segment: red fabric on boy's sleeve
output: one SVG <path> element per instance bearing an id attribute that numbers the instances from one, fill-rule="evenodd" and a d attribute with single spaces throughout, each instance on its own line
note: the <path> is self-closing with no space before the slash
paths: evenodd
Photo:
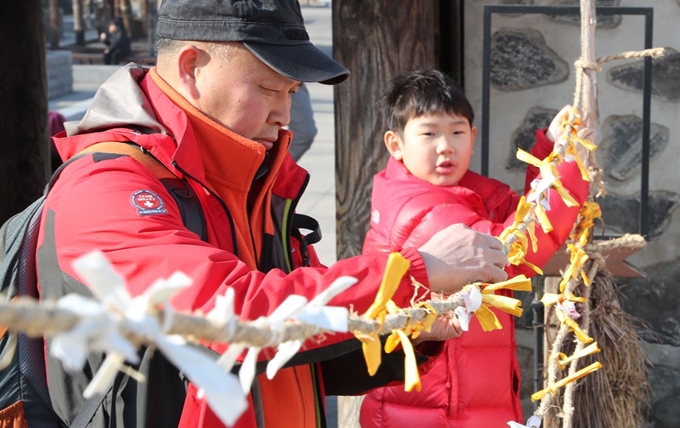
<path id="1" fill-rule="evenodd" d="M 535 157 L 542 160 L 549 156 L 552 152 L 555 144 L 547 137 L 546 133 L 547 129 L 538 129 L 536 132 L 536 141 L 530 153 Z M 528 165 L 525 180 L 525 193 L 527 193 L 530 189 L 531 182 L 539 175 L 539 169 L 532 165 Z"/>
<path id="2" fill-rule="evenodd" d="M 406 247 L 401 250 L 400 253 L 403 257 L 409 260 L 411 264 L 408 272 L 407 273 L 422 285 L 429 289 L 430 287 L 425 264 L 420 253 L 416 248 L 410 247 Z"/>

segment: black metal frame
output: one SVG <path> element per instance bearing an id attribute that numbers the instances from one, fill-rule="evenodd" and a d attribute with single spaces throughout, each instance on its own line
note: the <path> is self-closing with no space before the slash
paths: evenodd
<path id="1" fill-rule="evenodd" d="M 496 13 L 509 14 L 522 14 L 567 15 L 579 14 L 581 9 L 577 6 L 541 6 L 519 5 L 484 5 L 483 68 L 482 116 L 481 135 L 482 139 L 481 154 L 481 174 L 487 177 L 489 173 L 489 143 L 490 103 L 490 63 L 491 21 L 492 15 Z M 642 149 L 642 156 L 639 234 L 646 236 L 649 230 L 648 219 L 649 191 L 649 169 L 650 141 L 652 66 L 651 58 L 647 57 L 644 61 Z M 596 7 L 596 13 L 603 15 L 641 15 L 645 17 L 645 37 L 644 44 L 646 50 L 652 48 L 653 26 L 653 7 Z"/>

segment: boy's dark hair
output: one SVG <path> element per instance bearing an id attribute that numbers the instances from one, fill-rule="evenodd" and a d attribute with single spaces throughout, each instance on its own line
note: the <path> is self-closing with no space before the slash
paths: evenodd
<path id="1" fill-rule="evenodd" d="M 385 117 L 388 129 L 393 131 L 402 132 L 406 124 L 410 119 L 424 115 L 428 115 L 440 113 L 454 114 L 466 118 L 472 127 L 474 116 L 474 112 L 461 87 L 452 79 L 440 71 L 436 70 L 417 70 L 400 74 L 393 78 L 384 97 L 380 100 L 380 107 Z"/>

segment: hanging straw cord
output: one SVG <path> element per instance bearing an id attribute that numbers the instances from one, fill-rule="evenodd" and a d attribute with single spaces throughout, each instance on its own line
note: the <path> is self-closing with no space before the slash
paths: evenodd
<path id="1" fill-rule="evenodd" d="M 585 61 L 582 57 L 578 59 L 573 63 L 576 70 L 576 80 L 575 84 L 576 90 L 574 98 L 574 107 L 580 110 L 581 96 L 583 85 L 583 76 L 586 70 L 592 70 L 598 73 L 602 68 L 602 64 L 617 60 L 622 60 L 639 59 L 647 57 L 657 58 L 665 55 L 667 49 L 660 47 L 636 51 L 628 51 L 616 54 L 600 57 L 594 62 Z"/>
<path id="2" fill-rule="evenodd" d="M 580 110 L 583 88 L 583 77 L 586 70 L 601 71 L 601 65 L 607 62 L 624 59 L 634 59 L 648 57 L 658 58 L 666 54 L 665 48 L 654 48 L 640 51 L 629 51 L 618 54 L 601 57 L 594 62 L 589 62 L 579 58 L 574 64 L 576 71 L 576 88 L 573 105 L 575 109 Z M 625 235 L 616 239 L 594 243 L 590 242 L 583 247 L 589 258 L 590 269 L 587 277 L 593 279 L 599 269 L 605 269 L 605 261 L 601 254 L 618 247 L 627 246 L 633 248 L 642 248 L 645 244 L 644 238 L 639 235 Z M 565 428 L 570 428 L 573 414 L 573 403 L 574 384 L 570 383 L 566 385 L 563 411 Z M 566 324 L 562 322 L 551 347 L 551 356 L 556 355 L 560 352 L 570 330 Z M 590 165 L 589 169 L 594 187 L 598 195 L 605 194 L 605 186 L 601 180 L 602 172 L 599 167 Z M 541 400 L 539 407 L 534 414 L 542 418 L 551 406 L 555 397 L 553 392 L 549 391 Z M 548 367 L 548 374 L 547 385 L 554 385 L 557 379 L 558 371 L 558 364 L 556 358 L 551 358 Z M 583 330 L 587 333 L 589 322 L 589 304 L 585 304 L 581 312 Z M 565 288 L 565 292 L 572 292 L 583 282 L 571 279 Z M 569 366 L 569 375 L 574 375 L 579 359 L 575 359 Z M 583 297 L 588 297 L 590 287 L 580 287 L 584 290 Z M 584 344 L 578 340 L 575 352 L 581 350 Z M 570 117 L 567 125 L 573 129 L 574 117 Z M 566 144 L 558 145 L 557 150 L 562 150 Z"/>

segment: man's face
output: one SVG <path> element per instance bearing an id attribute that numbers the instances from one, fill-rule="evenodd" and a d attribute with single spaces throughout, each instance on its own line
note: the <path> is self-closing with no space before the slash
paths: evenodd
<path id="1" fill-rule="evenodd" d="M 466 118 L 456 115 L 442 114 L 418 116 L 409 120 L 404 128 L 403 135 L 396 134 L 398 149 L 391 154 L 403 163 L 413 176 L 438 186 L 456 186 L 468 169 L 473 150 L 474 141 L 476 136 L 476 128 L 471 126 Z"/>
<path id="2" fill-rule="evenodd" d="M 222 54 L 214 53 L 207 55 L 207 63 L 197 69 L 196 80 L 198 96 L 195 102 L 197 108 L 222 125 L 246 138 L 259 142 L 269 151 L 278 139 L 279 130 L 289 123 L 291 95 L 298 90 L 300 83 L 280 75 L 258 59 L 240 44 L 230 45 L 227 52 Z"/>

